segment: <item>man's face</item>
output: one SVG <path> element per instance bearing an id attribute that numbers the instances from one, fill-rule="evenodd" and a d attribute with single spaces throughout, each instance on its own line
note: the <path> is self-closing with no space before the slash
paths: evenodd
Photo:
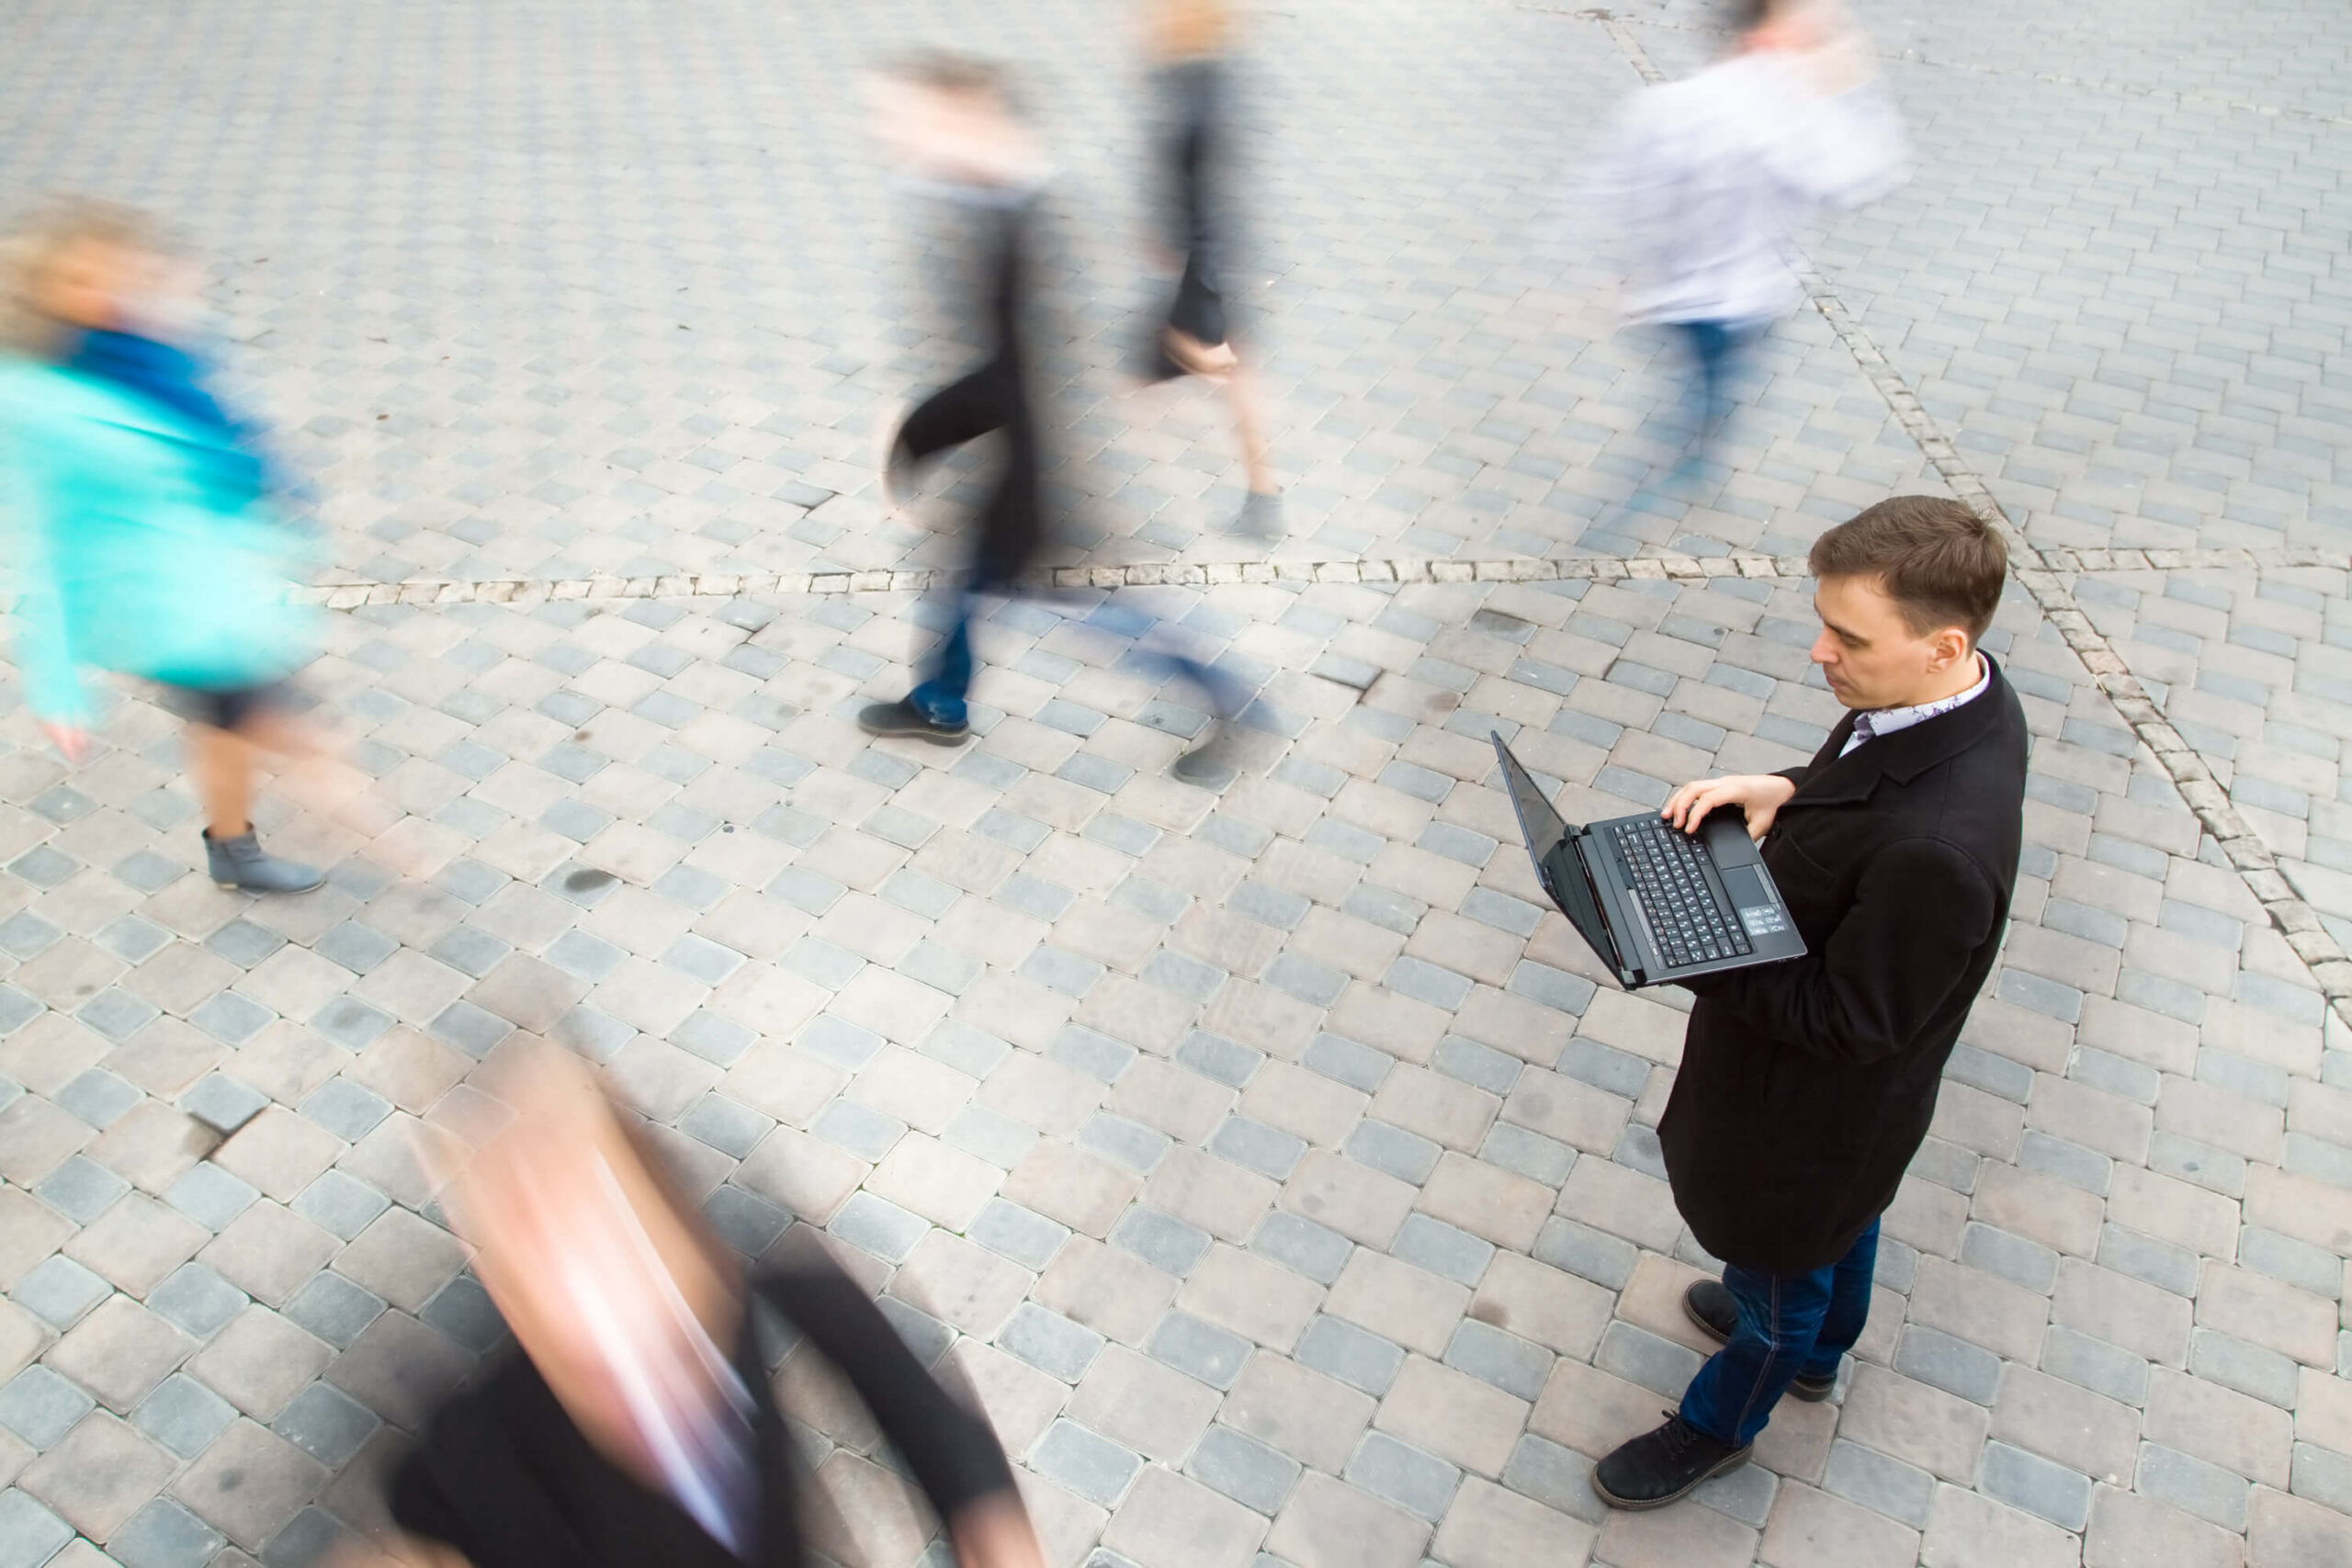
<path id="1" fill-rule="evenodd" d="M 1867 710 L 1912 705 L 1942 695 L 1964 660 L 1972 660 L 1973 650 L 1964 630 L 1957 626 L 1934 627 L 1925 634 L 1913 633 L 1895 603 L 1874 578 L 1831 577 L 1818 582 L 1814 603 L 1824 628 L 1809 651 L 1838 699 L 1849 709 Z"/>

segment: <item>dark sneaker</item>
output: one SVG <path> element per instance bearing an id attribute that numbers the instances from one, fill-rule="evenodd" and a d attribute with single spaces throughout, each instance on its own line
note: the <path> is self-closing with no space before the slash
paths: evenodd
<path id="1" fill-rule="evenodd" d="M 1686 1317 L 1702 1332 L 1719 1343 L 1727 1342 L 1736 1325 L 1736 1306 L 1730 1291 L 1718 1280 L 1703 1280 L 1688 1286 L 1682 1299 Z M 1787 1391 L 1792 1397 L 1808 1402 L 1820 1402 L 1830 1398 L 1836 1387 L 1836 1373 L 1826 1376 L 1800 1373 L 1793 1379 Z"/>
<path id="2" fill-rule="evenodd" d="M 946 724 L 933 719 L 904 700 L 893 703 L 872 704 L 861 710 L 856 720 L 863 730 L 871 735 L 918 739 L 942 745 L 956 744 L 967 739 L 970 733 L 967 722 Z"/>
<path id="3" fill-rule="evenodd" d="M 1689 1425 L 1676 1412 L 1668 1412 L 1663 1426 L 1622 1445 L 1597 1463 L 1589 1478 L 1595 1493 L 1606 1503 L 1621 1509 L 1642 1510 L 1660 1507 L 1678 1500 L 1714 1476 L 1746 1464 L 1752 1451 L 1752 1444 L 1735 1448 Z"/>
<path id="4" fill-rule="evenodd" d="M 225 889 L 261 893 L 294 894 L 312 891 L 325 883 L 325 874 L 316 867 L 267 854 L 259 847 L 256 834 L 251 829 L 238 837 L 218 840 L 206 829 L 204 836 L 209 873 L 216 885 Z"/>

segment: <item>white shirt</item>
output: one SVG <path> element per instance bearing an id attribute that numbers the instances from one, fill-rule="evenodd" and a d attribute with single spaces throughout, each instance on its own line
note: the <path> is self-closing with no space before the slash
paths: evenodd
<path id="1" fill-rule="evenodd" d="M 1987 690 L 1991 676 L 1989 662 L 1979 653 L 1980 679 L 1966 691 L 1920 705 L 1888 709 L 1857 711 L 1852 730 L 1839 755 L 1843 758 L 1871 739 L 1908 728 L 1967 704 Z"/>
<path id="2" fill-rule="evenodd" d="M 1762 50 L 1730 57 L 1684 80 L 1644 89 L 1623 108 L 1598 164 L 1583 185 L 1582 196 L 1620 234 L 1618 249 L 1628 273 L 1621 299 L 1631 321 L 1761 322 L 1787 312 L 1801 296 L 1786 255 L 1798 224 L 1815 205 L 1854 208 L 1892 189 L 1907 176 L 1907 147 L 1897 113 L 1883 85 L 1872 81 L 1828 96 L 1815 92 L 1790 54 Z"/>

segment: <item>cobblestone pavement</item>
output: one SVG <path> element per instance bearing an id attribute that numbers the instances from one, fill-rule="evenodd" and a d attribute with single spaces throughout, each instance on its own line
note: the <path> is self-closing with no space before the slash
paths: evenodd
<path id="1" fill-rule="evenodd" d="M 373 786 L 261 812 L 273 845 L 337 866 L 317 896 L 255 903 L 205 880 L 170 720 L 126 698 L 94 761 L 69 772 L 15 715 L 0 738 L 0 1564 L 302 1564 L 378 1516 L 372 1487 L 424 1408 L 496 1345 L 499 1328 L 433 1206 L 416 1148 L 496 1126 L 500 1066 L 527 1036 L 561 1038 L 604 1063 L 729 1241 L 753 1258 L 824 1244 L 873 1284 L 910 1339 L 971 1383 L 1015 1456 L 1056 1564 L 1114 1568 L 1648 1568 L 2336 1567 L 2352 1558 L 2352 1036 L 2225 851 L 2084 660 L 2087 636 L 2134 676 L 2339 945 L 2352 945 L 2343 362 L 2346 21 L 2323 6 L 1864 6 L 1920 147 L 1917 181 L 1815 245 L 1829 307 L 1789 321 L 1721 483 L 1628 514 L 1672 369 L 1610 316 L 1549 196 L 1602 105 L 1712 48 L 1700 8 L 1289 0 L 1259 26 L 1258 324 L 1290 500 L 1289 573 L 1190 569 L 1250 553 L 1211 526 L 1239 497 L 1216 406 L 1194 390 L 1121 391 L 1114 372 L 1157 287 L 1136 272 L 1138 100 L 1116 8 L 1039 0 L 962 13 L 899 6 L 196 4 L 161 8 L 20 5 L 0 22 L 0 184 L 85 187 L 160 206 L 219 254 L 237 370 L 326 492 L 325 577 L 381 584 L 529 581 L 523 591 L 346 593 L 316 675 Z M 1704 1267 L 1661 1182 L 1654 1127 L 1679 1051 L 1679 994 L 1611 987 L 1533 886 L 1484 745 L 1498 728 L 1583 816 L 1654 804 L 1685 776 L 1799 760 L 1837 715 L 1806 663 L 1807 586 L 1782 558 L 1864 502 L 1981 483 L 2058 569 L 2006 605 L 1995 636 L 2037 735 L 2016 921 L 1883 1244 L 1873 1325 L 1834 1404 L 1782 1407 L 1748 1468 L 1657 1515 L 1609 1515 L 1586 1483 L 1592 1460 L 1657 1418 L 1701 1358 L 1675 1296 Z M 1067 484 L 1088 500 L 1071 559 L 1133 570 L 996 613 L 967 750 L 868 743 L 847 716 L 899 684 L 933 620 L 902 577 L 778 592 L 775 573 L 917 570 L 939 559 L 928 533 L 879 519 L 865 454 L 873 422 L 956 352 L 906 310 L 941 269 L 912 214 L 875 187 L 848 87 L 853 66 L 924 39 L 1022 58 L 1064 158 Z M 868 1427 L 787 1360 L 840 1562 L 944 1562 Z M 1207 790 L 1165 773 L 1204 716 L 1139 653 L 1181 639 L 1260 690 L 1233 779 Z M 2220 565 L 2091 553 L 2185 547 L 2250 550 Z"/>

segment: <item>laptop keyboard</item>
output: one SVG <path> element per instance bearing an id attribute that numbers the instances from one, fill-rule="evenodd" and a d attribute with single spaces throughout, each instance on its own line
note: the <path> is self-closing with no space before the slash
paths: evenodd
<path id="1" fill-rule="evenodd" d="M 1613 825 L 1612 830 L 1655 942 L 1673 964 L 1679 965 L 1745 955 L 1752 950 L 1736 919 L 1724 908 L 1701 870 L 1706 857 L 1703 846 L 1658 819 Z"/>

